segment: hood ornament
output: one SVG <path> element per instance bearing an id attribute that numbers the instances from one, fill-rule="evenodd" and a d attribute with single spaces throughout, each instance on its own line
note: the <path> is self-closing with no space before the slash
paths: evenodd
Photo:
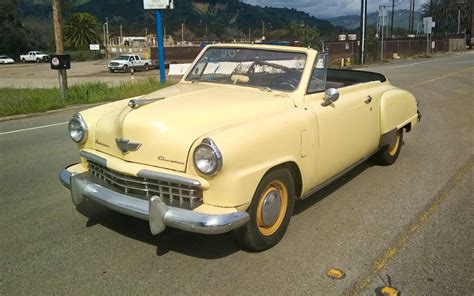
<path id="1" fill-rule="evenodd" d="M 128 102 L 128 106 L 132 109 L 136 109 L 142 106 L 152 103 L 156 101 L 162 100 L 165 98 L 163 97 L 159 97 L 161 98 L 145 99 L 133 99 Z"/>
<path id="2" fill-rule="evenodd" d="M 131 151 L 136 151 L 140 148 L 142 144 L 140 143 L 130 142 L 128 139 L 118 138 L 116 139 L 116 143 L 120 151 L 124 154 L 125 154 Z"/>

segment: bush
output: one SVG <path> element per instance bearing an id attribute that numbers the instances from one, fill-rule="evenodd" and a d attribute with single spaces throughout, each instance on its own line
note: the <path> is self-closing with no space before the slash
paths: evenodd
<path id="1" fill-rule="evenodd" d="M 79 50 L 81 51 L 73 51 L 66 53 L 70 55 L 71 59 L 71 61 L 79 62 L 80 61 L 87 61 L 98 60 L 103 58 L 103 55 L 99 52 L 101 51 Z"/>

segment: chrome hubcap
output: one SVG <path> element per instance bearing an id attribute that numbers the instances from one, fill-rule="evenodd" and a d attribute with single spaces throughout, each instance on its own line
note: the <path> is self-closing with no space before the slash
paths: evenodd
<path id="1" fill-rule="evenodd" d="M 265 227 L 267 227 L 273 225 L 276 221 L 279 215 L 279 214 L 281 207 L 281 195 L 279 191 L 278 190 L 274 190 L 267 194 L 267 195 L 264 199 L 262 206 L 262 221 Z"/>

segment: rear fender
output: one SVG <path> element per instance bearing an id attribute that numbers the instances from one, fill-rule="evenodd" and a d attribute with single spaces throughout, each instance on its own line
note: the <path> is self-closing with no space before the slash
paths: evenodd
<path id="1" fill-rule="evenodd" d="M 414 95 L 407 91 L 399 89 L 392 89 L 383 93 L 381 98 L 380 105 L 381 135 L 383 135 L 392 131 L 395 129 L 397 130 L 402 128 L 409 124 L 415 125 L 418 117 L 417 108 L 417 103 Z"/>

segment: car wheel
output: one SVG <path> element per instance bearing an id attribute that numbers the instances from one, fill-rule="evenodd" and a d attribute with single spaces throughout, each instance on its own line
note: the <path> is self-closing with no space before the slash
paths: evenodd
<path id="1" fill-rule="evenodd" d="M 40 63 L 41 61 L 38 57 L 36 60 L 36 63 Z"/>
<path id="2" fill-rule="evenodd" d="M 397 159 L 401 150 L 401 149 L 403 142 L 403 131 L 402 129 L 397 131 L 397 134 L 393 143 L 385 146 L 380 149 L 375 156 L 377 162 L 381 165 L 390 165 L 394 163 Z"/>
<path id="3" fill-rule="evenodd" d="M 109 69 L 110 73 L 114 73 L 115 72 L 114 69 Z"/>
<path id="4" fill-rule="evenodd" d="M 234 233 L 237 242 L 245 248 L 256 251 L 262 251 L 271 248 L 281 240 L 285 233 L 293 212 L 295 197 L 294 181 L 290 172 L 286 169 L 277 169 L 271 171 L 264 176 L 260 182 L 253 197 L 252 201 L 247 211 L 250 216 L 250 221 L 244 226 L 236 230 Z"/>
<path id="5" fill-rule="evenodd" d="M 126 72 L 128 72 L 128 66 L 126 65 L 124 65 L 122 71 L 123 69 L 124 74 Z"/>
<path id="6" fill-rule="evenodd" d="M 144 66 L 144 71 L 148 71 L 149 70 L 149 66 L 150 65 L 146 64 Z"/>
<path id="7" fill-rule="evenodd" d="M 22 61 L 22 63 L 26 63 L 26 60 L 24 58 L 20 61 Z"/>

